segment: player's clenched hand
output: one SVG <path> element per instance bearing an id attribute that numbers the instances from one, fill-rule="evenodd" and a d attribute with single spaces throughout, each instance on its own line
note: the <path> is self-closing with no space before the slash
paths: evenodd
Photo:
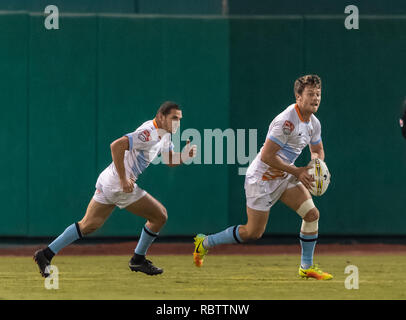
<path id="1" fill-rule="evenodd" d="M 189 138 L 186 142 L 186 146 L 185 146 L 183 151 L 182 154 L 182 161 L 185 161 L 191 158 L 194 158 L 196 155 L 197 150 L 197 146 L 196 145 L 192 145 L 191 146 L 190 141 Z"/>
<path id="2" fill-rule="evenodd" d="M 296 171 L 295 175 L 300 182 L 308 189 L 311 189 L 313 185 L 314 180 L 313 176 L 308 173 L 308 170 L 312 168 L 311 166 L 308 166 L 304 167 L 298 167 Z"/>
<path id="3" fill-rule="evenodd" d="M 125 178 L 120 180 L 121 186 L 123 190 L 123 192 L 128 193 L 129 193 L 133 192 L 134 186 L 134 182 L 136 181 L 132 178 L 128 178 L 130 179 Z"/>

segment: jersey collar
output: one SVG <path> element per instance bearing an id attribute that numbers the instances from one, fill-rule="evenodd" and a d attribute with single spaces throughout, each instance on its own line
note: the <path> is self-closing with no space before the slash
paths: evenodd
<path id="1" fill-rule="evenodd" d="M 153 124 L 156 129 L 158 129 L 158 126 L 156 122 L 156 121 L 155 117 L 153 120 Z"/>
<path id="2" fill-rule="evenodd" d="M 159 135 L 158 130 L 159 129 L 156 121 L 156 118 L 153 119 L 153 124 L 155 128 L 157 131 L 159 140 L 161 140 L 162 137 Z"/>
<path id="3" fill-rule="evenodd" d="M 311 121 L 309 120 L 310 121 L 305 121 L 302 116 L 299 109 L 298 104 L 295 104 L 295 109 L 298 116 L 301 122 L 308 123 Z"/>

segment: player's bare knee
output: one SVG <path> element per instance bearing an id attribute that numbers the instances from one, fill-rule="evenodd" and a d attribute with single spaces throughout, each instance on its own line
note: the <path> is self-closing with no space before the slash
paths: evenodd
<path id="1" fill-rule="evenodd" d="M 167 208 L 163 207 L 161 209 L 161 221 L 163 225 L 167 222 L 168 218 L 168 214 L 166 209 Z"/>
<path id="2" fill-rule="evenodd" d="M 306 222 L 311 222 L 315 221 L 319 219 L 320 214 L 317 208 L 315 207 L 309 211 L 303 218 Z"/>
<path id="3" fill-rule="evenodd" d="M 165 207 L 162 208 L 162 213 L 165 218 L 165 222 L 168 218 L 168 214 L 167 211 Z"/>
<path id="4" fill-rule="evenodd" d="M 160 228 L 164 226 L 166 224 L 168 217 L 167 211 L 165 207 L 162 206 L 159 211 L 159 213 L 155 218 L 150 220 L 151 223 L 156 226 Z"/>

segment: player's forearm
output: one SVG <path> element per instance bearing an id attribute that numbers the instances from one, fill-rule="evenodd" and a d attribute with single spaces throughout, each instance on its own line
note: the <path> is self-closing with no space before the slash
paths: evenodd
<path id="1" fill-rule="evenodd" d="M 297 166 L 286 164 L 278 155 L 274 154 L 270 154 L 266 155 L 262 154 L 261 156 L 261 160 L 268 165 L 273 168 L 279 170 L 295 175 L 296 175 Z"/>
<path id="2" fill-rule="evenodd" d="M 163 154 L 163 158 L 164 164 L 168 165 L 170 167 L 175 167 L 180 165 L 184 162 L 182 162 L 181 153 L 173 152 L 170 152 Z"/>
<path id="3" fill-rule="evenodd" d="M 323 144 L 321 141 L 320 143 L 319 143 L 315 145 L 310 145 L 310 149 L 311 157 L 312 160 L 317 158 L 322 160 L 323 161 L 324 161 L 325 155 Z"/>
<path id="4" fill-rule="evenodd" d="M 197 146 L 195 145 L 190 145 L 190 140 L 188 139 L 185 146 L 184 150 L 180 153 L 175 152 L 171 151 L 167 153 L 164 153 L 163 156 L 164 163 L 171 167 L 177 166 L 187 162 L 191 159 L 195 157 L 197 150 Z"/>
<path id="5" fill-rule="evenodd" d="M 113 161 L 120 180 L 122 180 L 126 179 L 126 176 L 124 162 L 125 148 L 119 144 L 112 143 L 110 147 L 111 147 L 111 152 Z"/>
<path id="6" fill-rule="evenodd" d="M 183 164 L 182 157 L 182 153 L 178 152 L 174 152 L 172 153 L 171 162 L 171 166 L 173 167 L 178 166 L 182 164 Z"/>
<path id="7" fill-rule="evenodd" d="M 171 152 L 169 156 L 169 166 L 174 167 L 181 165 L 183 163 L 182 160 L 181 153 L 177 152 Z"/>
<path id="8" fill-rule="evenodd" d="M 311 152 L 311 159 L 320 159 L 324 161 L 325 155 L 324 150 L 322 149 L 315 152 Z"/>
<path id="9" fill-rule="evenodd" d="M 320 149 L 316 151 L 310 151 L 310 157 L 312 160 L 315 159 L 319 159 L 324 161 L 324 149 Z"/>

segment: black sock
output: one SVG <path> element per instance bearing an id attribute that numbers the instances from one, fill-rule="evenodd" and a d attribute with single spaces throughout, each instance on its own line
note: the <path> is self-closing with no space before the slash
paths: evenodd
<path id="1" fill-rule="evenodd" d="M 145 260 L 145 255 L 139 255 L 135 253 L 134 252 L 134 256 L 132 258 L 133 262 L 136 263 L 140 263 Z"/>
<path id="2" fill-rule="evenodd" d="M 50 262 L 54 256 L 56 254 L 48 247 L 46 247 L 43 251 L 43 252 L 45 256 L 49 261 Z"/>

